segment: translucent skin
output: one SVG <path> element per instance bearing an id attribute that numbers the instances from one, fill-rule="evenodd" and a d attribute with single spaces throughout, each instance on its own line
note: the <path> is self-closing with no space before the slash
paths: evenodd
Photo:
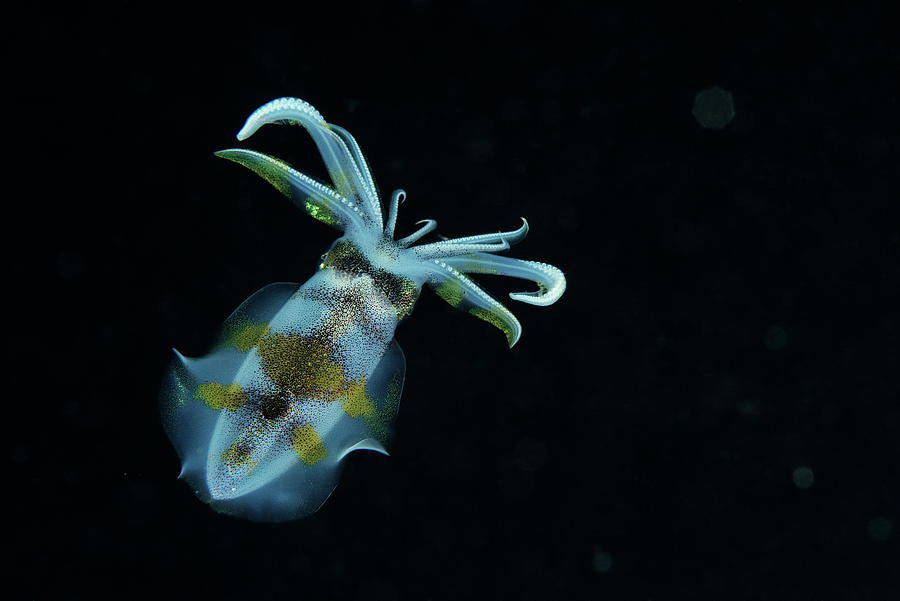
<path id="1" fill-rule="evenodd" d="M 431 219 L 410 237 L 393 239 L 398 207 L 406 195 L 401 189 L 392 193 L 386 217 L 362 152 L 349 132 L 325 122 L 316 110 L 300 99 L 282 98 L 263 105 L 249 117 L 237 137 L 245 139 L 266 123 L 303 125 L 315 141 L 327 166 L 333 188 L 301 174 L 279 159 L 244 149 L 224 150 L 216 154 L 252 169 L 315 218 L 344 232 L 324 256 L 318 270 L 305 284 L 272 283 L 246 300 L 225 322 L 218 345 L 205 357 L 190 359 L 178 353 L 166 375 L 161 395 L 163 423 L 182 461 L 181 475 L 198 496 L 217 511 L 259 521 L 284 521 L 311 514 L 323 504 L 336 486 L 343 458 L 352 451 L 366 449 L 386 453 L 405 377 L 405 356 L 393 337 L 397 324 L 410 313 L 425 283 L 447 302 L 501 329 L 511 347 L 521 335 L 521 326 L 512 313 L 467 277 L 464 273 L 488 273 L 533 280 L 540 290 L 510 294 L 513 299 L 539 306 L 553 304 L 566 290 L 562 271 L 544 263 L 495 256 L 526 236 L 527 221 L 518 230 L 469 236 L 421 245 L 413 244 L 437 226 Z"/>
<path id="2" fill-rule="evenodd" d="M 264 521 L 279 521 L 313 513 L 326 500 L 336 485 L 342 458 L 352 450 L 371 449 L 385 453 L 403 382 L 405 362 L 401 349 L 392 339 L 397 320 L 396 313 L 376 290 L 368 276 L 349 276 L 324 268 L 303 285 L 275 283 L 257 292 L 226 321 L 220 346 L 205 358 L 193 360 L 178 356 L 169 373 L 164 414 L 168 431 L 183 461 L 181 477 L 218 511 Z M 368 302 L 353 302 L 367 297 Z"/>

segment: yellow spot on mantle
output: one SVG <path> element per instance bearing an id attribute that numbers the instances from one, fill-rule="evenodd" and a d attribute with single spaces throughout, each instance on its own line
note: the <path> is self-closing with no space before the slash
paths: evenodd
<path id="1" fill-rule="evenodd" d="M 198 386 L 195 396 L 201 399 L 212 409 L 216 410 L 229 409 L 233 410 L 242 406 L 247 401 L 247 395 L 238 383 L 234 383 L 224 386 L 215 382 L 208 382 Z"/>
<path id="2" fill-rule="evenodd" d="M 352 418 L 356 418 L 362 416 L 369 417 L 373 415 L 375 408 L 365 389 L 366 378 L 362 377 L 359 382 L 349 381 L 346 393 L 346 399 L 343 403 L 343 408 L 347 415 Z"/>
<path id="3" fill-rule="evenodd" d="M 234 347 L 241 352 L 246 352 L 258 345 L 260 340 L 270 331 L 268 322 L 258 323 L 251 322 L 250 320 L 243 320 L 236 323 L 233 330 L 229 333 L 226 339 L 227 344 Z"/>
<path id="4" fill-rule="evenodd" d="M 295 397 L 318 399 L 326 402 L 341 401 L 345 412 L 351 417 L 370 416 L 375 412 L 374 404 L 365 391 L 366 379 L 362 377 L 355 381 L 346 377 L 342 365 L 331 358 L 328 345 L 320 339 L 294 334 L 277 333 L 261 339 L 258 346 L 258 354 L 266 375 L 283 390 L 288 391 Z"/>
<path id="5" fill-rule="evenodd" d="M 233 467 L 244 466 L 250 471 L 254 469 L 258 464 L 258 462 L 251 460 L 251 449 L 245 446 L 240 446 L 237 442 L 230 446 L 222 453 L 221 458 L 222 462 Z"/>
<path id="6" fill-rule="evenodd" d="M 308 465 L 314 465 L 323 459 L 327 455 L 327 451 L 324 446 L 321 439 L 311 424 L 305 424 L 294 428 L 292 434 L 292 446 L 294 450 L 303 462 Z"/>
<path id="7" fill-rule="evenodd" d="M 320 340 L 295 334 L 276 333 L 261 340 L 258 347 L 258 354 L 265 372 L 281 389 L 288 391 L 301 398 L 313 398 L 330 401 L 344 395 L 346 385 L 342 366 L 330 358 L 328 347 Z"/>
<path id="8" fill-rule="evenodd" d="M 391 426 L 393 419 L 397 413 L 402 387 L 402 381 L 399 371 L 395 371 L 384 392 L 384 397 L 382 401 L 382 408 L 371 413 L 365 416 L 366 423 L 371 433 L 385 446 L 389 443 L 391 432 Z"/>

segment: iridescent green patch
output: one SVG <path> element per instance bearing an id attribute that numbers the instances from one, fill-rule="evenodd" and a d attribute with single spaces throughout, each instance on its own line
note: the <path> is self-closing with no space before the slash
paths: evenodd
<path id="1" fill-rule="evenodd" d="M 245 166 L 264 179 L 284 195 L 291 197 L 291 187 L 287 175 L 292 169 L 288 163 L 280 159 L 266 155 L 258 154 L 238 153 L 226 151 L 219 151 L 214 154 Z"/>
<path id="2" fill-rule="evenodd" d="M 471 308 L 468 312 L 472 315 L 487 322 L 501 330 L 505 335 L 510 346 L 513 344 L 514 332 L 510 325 L 505 321 L 496 313 L 489 310 L 478 308 Z"/>
<path id="3" fill-rule="evenodd" d="M 322 222 L 328 225 L 336 225 L 337 221 L 334 215 L 330 210 L 318 203 L 311 196 L 307 196 L 304 202 L 304 207 L 309 215 Z"/>
<path id="4" fill-rule="evenodd" d="M 458 307 L 464 299 L 464 292 L 460 283 L 454 279 L 449 279 L 436 286 L 434 289 L 436 293 L 453 307 Z"/>

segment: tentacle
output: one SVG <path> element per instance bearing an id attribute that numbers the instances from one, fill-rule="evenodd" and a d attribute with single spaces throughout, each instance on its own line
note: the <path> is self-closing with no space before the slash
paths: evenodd
<path id="1" fill-rule="evenodd" d="M 312 137 L 325 163 L 337 191 L 355 205 L 362 204 L 364 208 L 362 214 L 366 220 L 374 223 L 380 231 L 383 225 L 380 203 L 370 175 L 354 139 L 351 144 L 356 151 L 350 149 L 345 139 L 328 124 L 317 110 L 305 101 L 295 98 L 279 98 L 263 105 L 251 114 L 237 135 L 239 141 L 249 137 L 265 124 L 297 124 L 303 126 Z"/>
<path id="2" fill-rule="evenodd" d="M 412 234 L 402 239 L 396 241 L 396 244 L 403 248 L 405 248 L 417 241 L 422 237 L 435 230 L 437 226 L 437 221 L 430 219 L 418 221 L 416 225 L 424 223 L 425 225 Z"/>
<path id="3" fill-rule="evenodd" d="M 437 242 L 415 247 L 412 249 L 421 260 L 432 259 L 447 258 L 474 253 L 482 253 L 501 252 L 510 248 L 510 244 L 502 238 L 500 242 L 493 243 L 477 244 L 456 243 L 451 240 Z"/>
<path id="4" fill-rule="evenodd" d="M 399 204 L 405 200 L 406 195 L 405 191 L 401 189 L 397 189 L 392 193 L 390 201 L 387 220 L 384 229 L 384 238 L 387 240 L 393 240 L 394 233 L 398 211 Z"/>
<path id="5" fill-rule="evenodd" d="M 456 268 L 444 261 L 438 260 L 433 260 L 426 265 L 430 274 L 429 285 L 434 288 L 435 292 L 452 306 L 466 311 L 470 314 L 495 326 L 505 334 L 510 348 L 515 344 L 521 336 L 522 329 L 520 323 L 509 310 Z"/>
<path id="6" fill-rule="evenodd" d="M 566 288 L 566 281 L 563 272 L 554 266 L 544 263 L 511 258 L 482 253 L 477 253 L 469 255 L 445 259 L 447 264 L 465 273 L 485 273 L 519 278 L 529 280 L 538 284 L 539 290 L 535 292 L 516 292 L 509 295 L 512 299 L 538 306 L 545 306 L 553 304 L 561 297 Z"/>
<path id="7" fill-rule="evenodd" d="M 377 188 L 367 162 L 363 154 L 361 149 L 353 136 L 348 131 L 341 127 L 334 124 L 327 124 L 327 126 L 339 136 L 345 143 L 352 154 L 356 164 L 360 171 L 364 181 L 368 186 L 373 197 L 378 198 Z M 379 216 L 381 211 L 380 203 L 379 203 Z"/>
<path id="8" fill-rule="evenodd" d="M 362 228 L 363 222 L 359 206 L 351 203 L 345 197 L 329 187 L 297 171 L 284 161 L 259 152 L 243 149 L 229 149 L 215 152 L 217 156 L 233 161 L 250 169 L 262 177 L 301 208 L 315 218 L 329 225 L 345 231 L 351 226 Z"/>
<path id="9" fill-rule="evenodd" d="M 511 245 L 515 244 L 523 240 L 526 236 L 529 230 L 528 224 L 526 218 L 521 218 L 523 223 L 521 227 L 516 230 L 505 232 L 489 233 L 449 239 L 444 237 L 445 243 L 458 244 L 467 244 L 496 243 L 504 240 Z"/>

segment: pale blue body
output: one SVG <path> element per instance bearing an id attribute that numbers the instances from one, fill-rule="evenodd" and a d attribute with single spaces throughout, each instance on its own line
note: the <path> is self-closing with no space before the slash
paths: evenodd
<path id="1" fill-rule="evenodd" d="M 311 134 L 325 161 L 334 187 L 329 187 L 293 170 L 285 162 L 254 151 L 235 149 L 216 153 L 254 170 L 317 219 L 343 231 L 343 235 L 323 257 L 319 270 L 304 284 L 272 284 L 254 294 L 226 320 L 220 344 L 207 356 L 192 360 L 177 353 L 162 390 L 163 422 L 183 462 L 181 475 L 201 498 L 221 512 L 262 521 L 283 521 L 316 512 L 335 487 L 344 456 L 362 448 L 386 453 L 405 373 L 404 353 L 393 339 L 397 323 L 411 311 L 424 283 L 432 287 L 448 302 L 502 329 L 511 347 L 520 337 L 521 327 L 513 315 L 463 273 L 488 273 L 529 279 L 539 284 L 539 292 L 510 294 L 511 298 L 536 305 L 550 305 L 562 295 L 566 282 L 561 272 L 551 265 L 493 255 L 526 236 L 527 222 L 515 231 L 479 235 L 414 246 L 414 242 L 435 229 L 436 223 L 428 219 L 419 231 L 401 240 L 393 240 L 397 209 L 406 193 L 394 191 L 386 219 L 373 181 L 359 147 L 347 131 L 325 122 L 311 106 L 299 99 L 285 98 L 270 102 L 253 113 L 237 137 L 244 139 L 265 123 L 300 124 Z"/>

